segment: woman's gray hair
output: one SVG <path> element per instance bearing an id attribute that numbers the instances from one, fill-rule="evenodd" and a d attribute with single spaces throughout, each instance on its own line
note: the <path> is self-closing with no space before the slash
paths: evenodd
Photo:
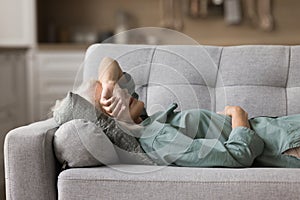
<path id="1" fill-rule="evenodd" d="M 95 105 L 95 94 L 97 83 L 99 81 L 95 80 L 90 80 L 83 82 L 78 88 L 74 89 L 73 93 L 77 94 L 84 98 L 88 101 L 94 105 Z"/>
<path id="2" fill-rule="evenodd" d="M 97 80 L 87 80 L 89 81 L 84 81 L 78 88 L 74 89 L 73 90 L 72 92 L 79 95 L 88 101 L 93 105 L 95 106 L 95 104 L 94 97 L 97 84 Z M 61 103 L 66 99 L 64 98 L 60 100 L 56 100 L 55 104 L 51 109 L 51 114 L 60 107 Z"/>

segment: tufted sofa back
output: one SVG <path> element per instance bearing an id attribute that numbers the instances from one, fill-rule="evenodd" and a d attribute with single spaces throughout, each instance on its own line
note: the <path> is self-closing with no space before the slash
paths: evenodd
<path id="1" fill-rule="evenodd" d="M 117 60 L 120 64 L 123 70 L 130 73 L 134 78 L 136 85 L 136 89 L 141 98 L 145 103 L 147 111 L 150 115 L 157 111 L 166 109 L 171 103 L 175 102 L 179 105 L 178 110 L 183 110 L 196 108 L 200 108 L 215 111 L 223 110 L 225 105 L 237 105 L 241 106 L 247 110 L 250 117 L 259 116 L 280 116 L 300 113 L 300 46 L 268 46 L 264 45 L 244 46 L 219 47 L 209 46 L 196 46 L 174 45 L 170 46 L 144 45 L 94 44 L 87 51 L 84 64 L 84 80 L 97 77 L 97 71 L 99 63 L 103 57 L 108 56 Z"/>

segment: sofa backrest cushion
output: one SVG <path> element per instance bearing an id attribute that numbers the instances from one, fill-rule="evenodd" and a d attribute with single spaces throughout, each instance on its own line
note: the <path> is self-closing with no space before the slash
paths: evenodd
<path id="1" fill-rule="evenodd" d="M 201 108 L 216 111 L 223 110 L 225 105 L 238 105 L 243 107 L 249 113 L 249 117 L 260 116 L 280 116 L 291 114 L 300 113 L 300 105 L 297 103 L 300 98 L 300 70 L 300 46 L 273 46 L 267 45 L 235 46 L 227 47 L 176 45 L 165 46 L 155 45 L 130 45 L 108 44 L 95 44 L 88 49 L 85 57 L 84 80 L 97 77 L 97 69 L 102 58 L 108 56 L 117 60 L 120 64 L 123 70 L 129 72 L 133 77 L 136 83 L 136 89 L 138 94 L 145 103 L 148 114 L 152 114 L 159 110 L 165 110 L 171 103 L 175 102 L 179 105 L 178 109 L 183 110 L 195 108 Z"/>

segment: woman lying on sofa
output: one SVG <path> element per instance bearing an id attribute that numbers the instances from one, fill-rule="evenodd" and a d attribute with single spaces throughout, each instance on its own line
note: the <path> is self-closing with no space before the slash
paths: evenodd
<path id="1" fill-rule="evenodd" d="M 248 120 L 248 114 L 240 106 L 226 106 L 223 112 L 215 113 L 207 110 L 197 109 L 178 112 L 174 111 L 178 105 L 173 103 L 167 111 L 155 113 L 154 115 L 148 116 L 144 108 L 144 103 L 138 100 L 138 96 L 134 91 L 134 82 L 129 74 L 123 72 L 120 67 L 117 61 L 110 58 L 104 58 L 101 62 L 99 68 L 98 80 L 91 84 L 89 90 L 94 92 L 78 91 L 78 94 L 83 96 L 99 110 L 103 113 L 115 118 L 126 131 L 132 132 L 134 136 L 139 136 L 138 140 L 144 150 L 151 159 L 160 165 L 166 165 L 173 164 L 179 166 L 208 167 L 238 167 L 261 166 L 286 167 L 300 167 L 300 115 L 288 116 L 275 118 L 259 117 Z"/>

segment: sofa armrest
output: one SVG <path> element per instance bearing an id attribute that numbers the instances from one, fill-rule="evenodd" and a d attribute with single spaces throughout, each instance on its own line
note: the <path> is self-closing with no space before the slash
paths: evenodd
<path id="1" fill-rule="evenodd" d="M 56 160 L 55 160 L 52 142 L 55 130 L 58 128 L 53 118 L 47 120 L 35 123 L 12 130 L 8 133 L 5 139 L 4 149 L 6 196 L 7 200 L 16 199 L 43 199 L 48 200 L 57 199 L 57 194 L 56 183 L 57 179 L 56 166 Z"/>

